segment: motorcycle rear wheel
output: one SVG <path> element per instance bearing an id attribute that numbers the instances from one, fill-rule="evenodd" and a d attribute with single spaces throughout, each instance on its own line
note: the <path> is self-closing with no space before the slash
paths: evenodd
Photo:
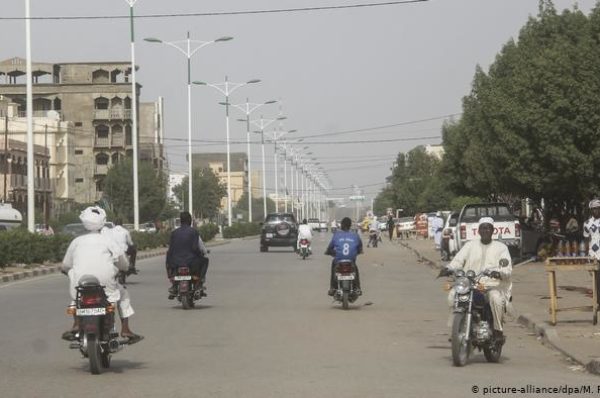
<path id="1" fill-rule="evenodd" d="M 97 375 L 101 373 L 103 366 L 101 360 L 102 355 L 101 350 L 100 343 L 95 335 L 88 335 L 87 340 L 87 353 L 90 365 L 90 372 L 95 375 Z"/>
<path id="2" fill-rule="evenodd" d="M 192 305 L 191 304 L 193 301 L 189 296 L 188 294 L 184 294 L 183 296 L 182 294 L 181 300 L 182 306 L 184 310 L 190 309 Z"/>
<path id="3" fill-rule="evenodd" d="M 462 313 L 458 313 L 454 315 L 453 321 L 451 341 L 452 347 L 452 357 L 454 366 L 462 367 L 466 364 L 471 350 L 469 341 L 465 341 L 466 329 L 466 314 Z"/>
<path id="4" fill-rule="evenodd" d="M 343 291 L 342 300 L 342 306 L 344 310 L 347 310 L 349 307 L 349 292 L 345 290 Z"/>
<path id="5" fill-rule="evenodd" d="M 485 357 L 488 362 L 493 363 L 498 363 L 500 360 L 502 349 L 502 344 L 498 344 L 491 347 L 489 347 L 483 348 L 484 354 Z"/>

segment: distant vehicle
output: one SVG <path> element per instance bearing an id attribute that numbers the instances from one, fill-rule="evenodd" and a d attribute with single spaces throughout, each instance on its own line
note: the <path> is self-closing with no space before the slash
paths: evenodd
<path id="1" fill-rule="evenodd" d="M 85 234 L 88 232 L 87 230 L 82 223 L 71 223 L 73 224 L 68 224 L 64 226 L 61 232 L 64 234 L 70 235 L 74 237 L 80 236 Z"/>
<path id="2" fill-rule="evenodd" d="M 380 217 L 378 220 L 378 229 L 381 231 L 387 231 L 388 229 L 387 222 L 388 218 L 386 217 Z"/>
<path id="3" fill-rule="evenodd" d="M 0 225 L 4 226 L 8 230 L 19 227 L 22 222 L 22 216 L 20 212 L 12 207 L 12 205 L 7 203 L 0 203 Z"/>
<path id="4" fill-rule="evenodd" d="M 478 236 L 478 222 L 481 217 L 491 217 L 494 221 L 494 232 L 492 238 L 500 241 L 508 246 L 511 257 L 516 258 L 521 257 L 521 228 L 520 223 L 511 211 L 510 206 L 506 203 L 478 203 L 474 204 L 468 204 L 464 206 L 459 215 L 457 223 L 457 234 L 454 235 L 457 240 L 457 250 L 459 250 L 469 241 L 476 239 Z"/>
<path id="5" fill-rule="evenodd" d="M 298 227 L 295 217 L 292 213 L 273 213 L 268 214 L 262 226 L 260 242 L 260 252 L 267 252 L 270 246 L 289 247 L 293 247 L 294 251 L 296 250 L 297 241 Z"/>
<path id="6" fill-rule="evenodd" d="M 400 239 L 405 239 L 407 238 L 416 231 L 416 226 L 413 217 L 402 217 L 397 220 L 396 227 L 397 237 Z"/>
<path id="7" fill-rule="evenodd" d="M 328 223 L 325 221 L 319 221 L 319 231 L 323 232 L 327 232 L 328 230 Z"/>
<path id="8" fill-rule="evenodd" d="M 320 226 L 320 222 L 318 218 L 309 218 L 307 221 L 308 224 L 311 229 L 312 230 L 316 231 L 319 230 Z"/>
<path id="9" fill-rule="evenodd" d="M 134 224 L 123 224 L 123 227 L 127 229 L 129 231 L 134 231 L 135 229 L 135 228 Z"/>
<path id="10" fill-rule="evenodd" d="M 157 230 L 156 225 L 152 222 L 145 222 L 147 223 L 140 224 L 140 228 L 139 231 L 142 232 L 153 233 L 157 232 Z"/>

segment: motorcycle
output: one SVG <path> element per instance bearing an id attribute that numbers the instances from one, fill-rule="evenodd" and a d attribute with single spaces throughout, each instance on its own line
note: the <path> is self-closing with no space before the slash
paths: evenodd
<path id="1" fill-rule="evenodd" d="M 115 305 L 109 302 L 103 288 L 96 277 L 90 275 L 86 275 L 81 278 L 76 290 L 76 296 L 75 305 L 70 306 L 66 312 L 79 318 L 79 330 L 75 335 L 75 340 L 70 343 L 69 349 L 79 349 L 84 358 L 88 358 L 91 374 L 100 374 L 102 370 L 110 367 L 111 355 L 119 351 L 127 343 L 127 339 L 120 338 L 115 326 Z"/>
<path id="2" fill-rule="evenodd" d="M 471 270 L 465 273 L 462 269 L 455 271 L 453 287 L 455 292 L 451 341 L 453 364 L 460 367 L 465 365 L 474 348 L 484 352 L 484 356 L 488 362 L 496 363 L 500 360 L 504 339 L 498 341 L 494 336 L 493 317 L 490 305 L 486 303 L 485 290 L 479 282 L 482 277 L 491 275 L 494 269 L 488 269 L 479 274 Z"/>
<path id="3" fill-rule="evenodd" d="M 181 301 L 183 309 L 189 309 L 194 307 L 196 301 L 200 300 L 204 292 L 204 286 L 199 276 L 191 275 L 190 268 L 186 266 L 182 266 L 177 269 L 176 274 L 170 278 L 174 284 L 176 289 L 175 296 L 180 303 Z M 175 298 L 171 296 L 168 298 Z"/>
<path id="4" fill-rule="evenodd" d="M 333 296 L 334 301 L 341 302 L 344 310 L 349 309 L 349 303 L 353 303 L 360 296 L 357 291 L 354 281 L 356 278 L 356 271 L 354 263 L 351 261 L 344 260 L 338 262 L 335 266 L 335 281 L 337 285 L 337 289 Z"/>
<path id="5" fill-rule="evenodd" d="M 300 239 L 298 250 L 299 255 L 301 256 L 304 261 L 311 253 L 310 252 L 310 248 L 309 241 L 306 239 Z"/>
<path id="6" fill-rule="evenodd" d="M 367 245 L 368 247 L 372 246 L 372 247 L 376 248 L 379 240 L 379 235 L 377 231 L 375 230 L 370 230 L 369 233 L 369 241 Z"/>

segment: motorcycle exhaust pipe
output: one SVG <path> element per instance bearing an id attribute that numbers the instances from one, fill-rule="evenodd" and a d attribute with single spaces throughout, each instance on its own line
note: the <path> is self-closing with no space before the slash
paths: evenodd
<path id="1" fill-rule="evenodd" d="M 122 343 L 121 345 L 117 339 L 112 339 L 108 342 L 108 346 L 110 353 L 115 353 L 119 351 L 123 348 Z"/>

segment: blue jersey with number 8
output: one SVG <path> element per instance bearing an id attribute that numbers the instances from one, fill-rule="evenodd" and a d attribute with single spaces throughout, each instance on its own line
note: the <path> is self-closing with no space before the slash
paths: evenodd
<path id="1" fill-rule="evenodd" d="M 328 254 L 335 250 L 335 262 L 338 262 L 342 260 L 346 260 L 355 261 L 358 254 L 362 253 L 362 242 L 357 233 L 349 231 L 336 231 L 328 247 L 327 252 Z"/>

